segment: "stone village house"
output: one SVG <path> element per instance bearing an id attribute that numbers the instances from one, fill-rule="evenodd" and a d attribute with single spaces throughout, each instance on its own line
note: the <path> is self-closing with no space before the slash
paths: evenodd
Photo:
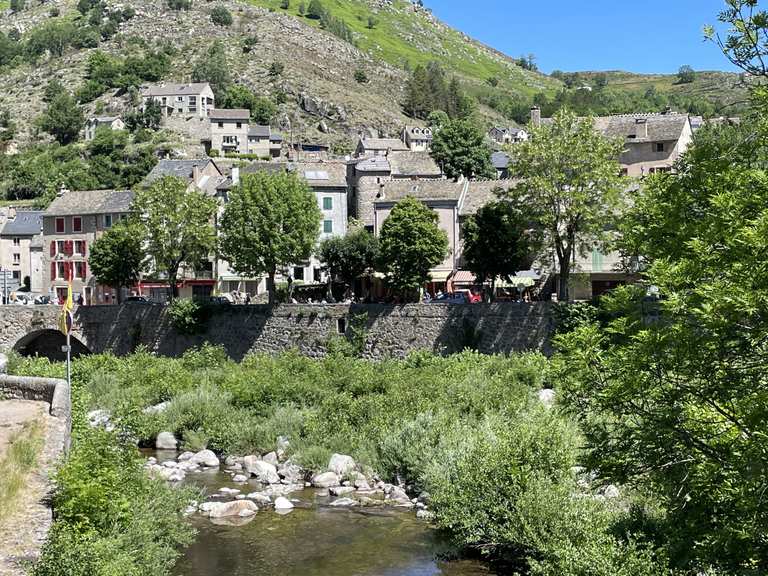
<path id="1" fill-rule="evenodd" d="M 96 131 L 101 127 L 105 127 L 112 130 L 123 130 L 126 128 L 125 124 L 121 118 L 112 116 L 101 116 L 97 117 L 92 117 L 87 119 L 84 129 L 84 141 L 90 141 L 94 139 L 96 135 Z"/>
<path id="2" fill-rule="evenodd" d="M 13 208 L 8 208 L 8 216 L 0 231 L 0 270 L 12 272 L 8 282 L 9 288 L 23 286 L 28 279 L 31 292 L 40 292 L 42 288 L 42 211 L 24 210 Z"/>
<path id="3" fill-rule="evenodd" d="M 76 301 L 82 294 L 85 304 L 114 303 L 117 295 L 112 287 L 98 285 L 90 270 L 88 259 L 93 242 L 113 225 L 129 215 L 134 193 L 128 190 L 110 190 L 76 191 L 62 190 L 42 215 L 43 252 L 42 275 L 42 290 L 61 302 L 66 296 L 68 278 L 72 277 L 73 295 Z"/>
<path id="4" fill-rule="evenodd" d="M 161 106 L 163 116 L 195 116 L 201 119 L 206 119 L 215 108 L 215 97 L 209 83 L 189 83 L 183 84 L 162 82 L 158 84 L 145 85 L 140 88 L 140 95 L 142 99 L 142 109 L 151 100 L 158 102 Z"/>
<path id="5" fill-rule="evenodd" d="M 264 159 L 279 157 L 282 149 L 282 135 L 272 132 L 270 126 L 251 124 L 250 119 L 250 111 L 246 109 L 218 109 L 210 113 L 210 137 L 202 142 L 209 153 L 213 150 L 223 154 L 231 153 L 244 154 L 252 154 Z"/>

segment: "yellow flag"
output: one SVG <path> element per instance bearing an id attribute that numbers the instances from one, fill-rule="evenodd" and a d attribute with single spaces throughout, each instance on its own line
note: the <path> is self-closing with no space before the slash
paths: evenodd
<path id="1" fill-rule="evenodd" d="M 72 321 L 71 311 L 74 307 L 72 293 L 72 284 L 71 279 L 68 282 L 67 293 L 67 297 L 63 305 L 59 321 L 59 329 L 65 336 L 71 331 Z"/>

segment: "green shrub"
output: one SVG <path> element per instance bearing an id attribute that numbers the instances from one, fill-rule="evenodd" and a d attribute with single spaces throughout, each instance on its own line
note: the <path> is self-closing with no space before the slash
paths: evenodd
<path id="1" fill-rule="evenodd" d="M 188 299 L 176 298 L 168 308 L 168 313 L 173 327 L 181 334 L 197 334 L 205 331 L 208 311 L 204 305 L 193 299 Z"/>
<path id="2" fill-rule="evenodd" d="M 228 9 L 222 5 L 213 8 L 210 16 L 213 23 L 219 26 L 225 26 L 223 27 L 231 26 L 233 22 L 232 16 Z"/>
<path id="3" fill-rule="evenodd" d="M 369 80 L 365 71 L 361 69 L 357 69 L 354 74 L 354 78 L 356 82 L 361 83 L 367 83 Z"/>

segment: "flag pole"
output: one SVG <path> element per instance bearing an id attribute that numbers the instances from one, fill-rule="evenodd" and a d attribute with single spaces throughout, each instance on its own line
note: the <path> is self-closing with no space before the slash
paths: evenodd
<path id="1" fill-rule="evenodd" d="M 70 330 L 68 329 L 66 336 L 66 376 L 69 393 L 71 396 L 71 343 Z"/>

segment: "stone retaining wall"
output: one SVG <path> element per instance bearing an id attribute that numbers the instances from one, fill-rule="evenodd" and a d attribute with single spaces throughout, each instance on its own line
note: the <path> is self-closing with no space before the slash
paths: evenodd
<path id="1" fill-rule="evenodd" d="M 206 342 L 223 346 L 232 358 L 240 360 L 249 352 L 278 352 L 294 348 L 312 357 L 326 355 L 330 339 L 343 335 L 350 337 L 354 326 L 362 327 L 365 335 L 364 356 L 370 358 L 401 357 L 414 350 L 425 349 L 441 354 L 456 352 L 469 347 L 485 353 L 506 353 L 533 350 L 549 353 L 553 324 L 548 303 L 498 303 L 470 305 L 416 304 L 398 305 L 285 305 L 219 306 L 213 311 L 203 333 L 193 336 L 176 333 L 166 307 L 157 305 L 132 304 L 120 306 L 79 307 L 75 311 L 73 337 L 93 352 L 111 351 L 120 355 L 129 353 L 142 345 L 161 355 L 178 356 L 188 349 Z M 14 349 L 29 333 L 56 329 L 57 310 L 41 310 L 50 307 L 2 307 L 0 311 L 0 350 Z"/>

